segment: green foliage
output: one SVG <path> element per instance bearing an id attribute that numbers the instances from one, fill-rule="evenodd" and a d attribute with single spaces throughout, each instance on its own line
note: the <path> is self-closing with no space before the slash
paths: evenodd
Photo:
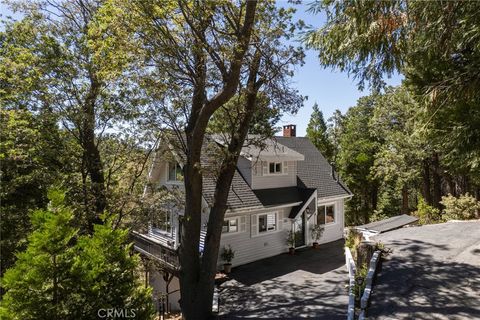
<path id="1" fill-rule="evenodd" d="M 368 265 L 369 264 L 365 263 L 359 267 L 357 267 L 355 274 L 355 284 L 353 288 L 353 290 L 356 300 L 359 300 L 363 294 L 364 291 L 366 286 L 366 279 L 368 271 Z"/>
<path id="2" fill-rule="evenodd" d="M 393 249 L 389 248 L 390 247 L 385 246 L 385 244 L 380 241 L 379 241 L 375 243 L 375 251 L 380 251 L 381 253 L 381 257 L 383 258 L 388 256 L 393 253 Z"/>
<path id="3" fill-rule="evenodd" d="M 444 207 L 443 212 L 443 218 L 445 221 L 452 220 L 465 220 L 472 219 L 476 218 L 480 209 L 480 202 L 474 197 L 467 194 L 455 197 L 450 194 L 442 197 L 441 203 Z"/>
<path id="4" fill-rule="evenodd" d="M 429 205 L 428 205 L 422 197 L 420 197 L 418 203 L 417 209 L 413 214 L 419 218 L 419 223 L 422 224 L 429 224 L 442 222 L 442 218 L 440 210 Z"/>
<path id="5" fill-rule="evenodd" d="M 359 82 L 359 87 L 364 87 L 367 82 L 377 90 L 384 86 L 384 77 L 399 72 L 405 76 L 404 84 L 417 96 L 417 101 L 422 103 L 424 127 L 429 129 L 428 139 L 443 156 L 442 161 L 454 174 L 467 174 L 479 184 L 480 146 L 479 141 L 476 137 L 480 136 L 480 111 L 477 104 L 480 98 L 478 69 L 480 65 L 480 24 L 478 20 L 478 3 L 474 1 L 414 1 L 406 0 L 384 1 L 362 1 L 350 0 L 342 1 L 321 0 L 311 3 L 311 10 L 316 13 L 321 11 L 326 13 L 327 21 L 320 29 L 311 31 L 304 39 L 308 45 L 319 50 L 320 63 L 324 66 L 334 67 L 352 74 Z"/>
<path id="6" fill-rule="evenodd" d="M 313 111 L 310 118 L 306 131 L 307 135 L 306 135 L 309 139 L 317 148 L 328 161 L 332 161 L 333 157 L 333 146 L 329 139 L 328 135 L 327 126 L 323 114 L 321 110 L 320 111 L 316 102 L 313 106 Z"/>
<path id="7" fill-rule="evenodd" d="M 50 203 L 48 209 L 33 212 L 31 219 L 34 230 L 28 238 L 27 250 L 18 254 L 18 260 L 12 268 L 8 269 L 2 280 L 2 286 L 6 291 L 1 304 L 0 315 L 2 319 L 98 319 L 97 311 L 102 308 L 135 309 L 138 319 L 151 319 L 153 310 L 149 290 L 142 288 L 135 275 L 135 271 L 138 261 L 136 256 L 131 256 L 127 230 L 118 229 L 113 231 L 111 221 L 107 220 L 105 224 L 96 226 L 93 235 L 80 235 L 78 229 L 72 226 L 73 215 L 72 210 L 64 205 L 65 194 L 57 190 L 49 191 Z"/>
<path id="8" fill-rule="evenodd" d="M 349 248 L 351 252 L 354 259 L 355 261 L 356 257 L 356 254 L 358 245 L 359 245 L 362 240 L 363 236 L 361 232 L 354 228 L 349 228 L 348 227 L 347 232 L 345 239 L 345 246 Z"/>
<path id="9" fill-rule="evenodd" d="M 347 225 L 355 225 L 369 222 L 369 218 L 371 214 L 376 207 L 376 199 L 378 194 L 379 182 L 371 173 L 371 169 L 374 164 L 376 154 L 379 148 L 380 143 L 380 139 L 374 136 L 368 124 L 373 115 L 376 101 L 378 95 L 373 95 L 359 98 L 356 106 L 350 108 L 342 120 L 341 134 L 339 138 L 339 150 L 336 163 L 342 179 L 354 194 L 354 196 L 350 201 L 346 202 L 346 210 L 345 217 Z"/>
<path id="10" fill-rule="evenodd" d="M 324 231 L 324 225 L 316 224 L 312 226 L 311 231 L 311 235 L 313 239 L 317 242 L 320 240 L 323 235 Z"/>
<path id="11" fill-rule="evenodd" d="M 0 162 L 1 186 L 0 201 L 1 205 L 0 234 L 0 250 L 2 254 L 2 273 L 14 263 L 15 259 L 14 252 L 24 250 L 26 243 L 26 238 L 31 229 L 28 212 L 37 208 L 44 208 L 47 203 L 47 188 L 59 179 L 64 168 L 61 156 L 65 149 L 61 134 L 56 125 L 56 117 L 49 113 L 34 114 L 26 110 L 12 110 L 0 109 L 0 129 L 2 137 L 0 144 Z"/>
<path id="12" fill-rule="evenodd" d="M 291 230 L 287 233 L 286 243 L 290 248 L 294 248 L 295 246 L 295 233 Z"/>
<path id="13" fill-rule="evenodd" d="M 235 255 L 235 251 L 232 249 L 230 245 L 228 247 L 224 247 L 222 250 L 221 255 L 221 259 L 227 263 L 228 264 L 230 264 L 232 260 L 233 260 Z"/>

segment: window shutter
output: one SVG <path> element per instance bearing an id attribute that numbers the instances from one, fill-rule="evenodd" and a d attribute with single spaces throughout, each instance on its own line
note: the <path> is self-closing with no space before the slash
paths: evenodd
<path id="1" fill-rule="evenodd" d="M 283 211 L 279 211 L 277 214 L 277 230 L 282 230 L 283 228 Z"/>
<path id="2" fill-rule="evenodd" d="M 240 232 L 245 232 L 246 230 L 246 216 L 241 216 L 239 220 L 240 220 L 240 229 L 239 227 Z"/>
<path id="3" fill-rule="evenodd" d="M 288 174 L 288 161 L 284 161 L 283 164 L 283 172 L 284 174 Z"/>
<path id="4" fill-rule="evenodd" d="M 268 162 L 264 161 L 262 161 L 262 173 L 263 175 L 267 175 L 268 173 Z"/>
<path id="5" fill-rule="evenodd" d="M 251 215 L 251 237 L 256 236 L 258 233 L 257 216 L 255 215 Z"/>

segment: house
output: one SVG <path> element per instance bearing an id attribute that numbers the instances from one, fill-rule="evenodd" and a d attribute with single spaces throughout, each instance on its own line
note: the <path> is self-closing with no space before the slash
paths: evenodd
<path id="1" fill-rule="evenodd" d="M 252 146 L 243 148 L 237 166 L 228 198 L 228 208 L 225 216 L 220 247 L 231 246 L 236 253 L 232 263 L 234 267 L 289 251 L 286 241 L 289 230 L 295 233 L 295 247 L 299 248 L 309 245 L 313 242 L 311 231 L 312 226 L 319 224 L 324 225 L 324 233 L 320 243 L 335 241 L 343 237 L 344 223 L 344 201 L 353 196 L 327 161 L 307 138 L 295 136 L 295 125 L 284 126 L 283 136 L 267 140 L 262 148 Z M 163 297 L 168 309 L 178 309 L 179 285 L 175 273 L 178 268 L 176 253 L 179 243 L 179 228 L 178 213 L 173 210 L 170 214 L 150 225 L 145 233 L 135 233 L 135 249 L 161 264 L 164 275 L 155 270 L 151 270 L 149 280 L 158 296 Z M 175 156 L 170 161 L 161 157 L 169 152 L 161 151 L 156 158 L 150 174 L 151 183 L 169 188 L 182 187 L 181 159 Z M 203 188 L 204 208 L 202 212 L 203 223 L 208 220 L 208 207 L 212 202 L 215 185 L 213 179 L 205 178 Z M 223 263 L 219 258 L 219 266 Z"/>

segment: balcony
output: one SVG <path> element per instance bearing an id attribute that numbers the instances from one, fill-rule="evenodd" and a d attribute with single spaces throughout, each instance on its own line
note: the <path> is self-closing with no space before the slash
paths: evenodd
<path id="1" fill-rule="evenodd" d="M 141 254 L 146 256 L 155 261 L 160 263 L 164 267 L 168 270 L 173 273 L 177 273 L 179 269 L 179 263 L 178 256 L 175 250 L 164 244 L 160 241 L 149 236 L 148 235 L 139 233 L 134 231 L 133 233 L 134 243 L 134 249 Z"/>

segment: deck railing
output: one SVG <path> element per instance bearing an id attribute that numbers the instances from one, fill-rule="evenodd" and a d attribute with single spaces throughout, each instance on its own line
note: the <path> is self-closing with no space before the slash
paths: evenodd
<path id="1" fill-rule="evenodd" d="M 134 249 L 138 252 L 160 263 L 171 271 L 174 272 L 178 271 L 179 265 L 178 255 L 176 251 L 170 248 L 163 245 L 154 239 L 146 235 L 137 232 L 133 232 L 134 244 Z"/>

